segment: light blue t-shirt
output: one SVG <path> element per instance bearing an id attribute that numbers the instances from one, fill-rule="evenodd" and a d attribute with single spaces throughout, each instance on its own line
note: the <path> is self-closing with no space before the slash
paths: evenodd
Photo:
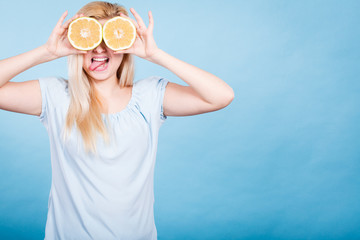
<path id="1" fill-rule="evenodd" d="M 110 145 L 107 145 L 99 134 L 97 140 L 97 154 L 85 153 L 84 147 L 81 135 L 74 126 L 70 136 L 65 143 L 61 138 L 70 101 L 68 89 L 68 81 L 61 78 L 39 78 L 42 98 L 42 112 L 39 118 L 44 125 L 48 133 L 50 142 L 52 174 L 52 181 L 48 205 L 48 212 L 45 233 L 45 239 L 52 240 L 56 239 L 79 240 L 95 239 L 99 240 L 122 239 L 130 240 L 135 239 L 157 239 L 157 232 L 154 220 L 154 169 L 156 157 L 159 129 L 167 118 L 163 113 L 163 101 L 165 90 L 168 80 L 160 77 L 151 77 L 134 82 L 131 99 L 125 109 L 113 114 L 108 114 L 108 121 L 103 113 L 102 115 L 105 125 L 110 128 Z"/>

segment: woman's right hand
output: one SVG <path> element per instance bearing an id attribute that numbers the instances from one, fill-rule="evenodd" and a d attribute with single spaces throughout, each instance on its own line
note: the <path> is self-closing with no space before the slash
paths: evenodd
<path id="1" fill-rule="evenodd" d="M 76 15 L 70 19 L 68 20 L 63 24 L 64 20 L 66 17 L 69 11 L 65 11 L 58 21 L 49 38 L 45 45 L 45 47 L 47 50 L 51 59 L 54 59 L 70 55 L 77 54 L 83 54 L 87 52 L 75 49 L 70 43 L 67 37 L 68 29 L 69 26 L 72 20 L 82 16 L 82 14 L 80 15 Z"/>

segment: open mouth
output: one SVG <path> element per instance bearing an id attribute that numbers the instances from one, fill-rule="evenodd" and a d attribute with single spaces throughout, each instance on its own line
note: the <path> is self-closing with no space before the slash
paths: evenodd
<path id="1" fill-rule="evenodd" d="M 95 57 L 91 59 L 91 63 L 90 67 L 89 67 L 91 71 L 101 71 L 106 69 L 108 65 L 110 59 L 106 57 Z"/>
<path id="2" fill-rule="evenodd" d="M 105 57 L 103 58 L 95 58 L 95 57 L 91 59 L 92 64 L 94 62 L 109 62 L 109 58 Z"/>

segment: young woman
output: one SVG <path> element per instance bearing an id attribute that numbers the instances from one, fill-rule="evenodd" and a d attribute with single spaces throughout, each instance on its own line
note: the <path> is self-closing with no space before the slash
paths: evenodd
<path id="1" fill-rule="evenodd" d="M 92 2 L 81 8 L 77 15 L 65 22 L 67 11 L 60 18 L 46 44 L 28 52 L 0 61 L 0 109 L 38 116 L 48 131 L 51 150 L 52 182 L 49 199 L 48 212 L 45 234 L 45 239 L 157 239 L 153 208 L 154 200 L 153 177 L 156 155 L 159 128 L 169 116 L 187 116 L 219 110 L 227 106 L 235 98 L 232 88 L 219 78 L 203 70 L 175 58 L 158 48 L 153 37 L 154 20 L 150 11 L 148 28 L 134 9 L 130 9 L 136 20 L 132 20 L 136 27 L 138 35 L 134 45 L 130 49 L 114 52 L 103 43 L 91 51 L 80 51 L 72 48 L 67 38 L 67 28 L 72 20 L 83 15 L 98 19 L 101 24 L 116 16 L 129 16 L 124 7 L 104 2 Z M 58 78 L 41 78 L 37 80 L 21 82 L 8 82 L 20 73 L 36 65 L 65 56 L 69 56 L 69 80 Z M 151 77 L 133 82 L 134 69 L 133 55 L 137 56 L 167 68 L 185 82 L 188 86 L 179 85 L 159 77 Z"/>

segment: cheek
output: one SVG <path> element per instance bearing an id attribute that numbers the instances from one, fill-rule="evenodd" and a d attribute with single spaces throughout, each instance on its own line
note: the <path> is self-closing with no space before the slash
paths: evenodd
<path id="1" fill-rule="evenodd" d="M 83 57 L 83 68 L 85 69 L 89 67 L 91 63 L 91 59 L 89 55 L 88 57 L 87 54 L 84 54 Z"/>
<path id="2" fill-rule="evenodd" d="M 123 59 L 123 55 L 117 55 L 112 59 L 114 59 L 114 63 L 115 62 L 117 67 L 119 67 Z"/>

